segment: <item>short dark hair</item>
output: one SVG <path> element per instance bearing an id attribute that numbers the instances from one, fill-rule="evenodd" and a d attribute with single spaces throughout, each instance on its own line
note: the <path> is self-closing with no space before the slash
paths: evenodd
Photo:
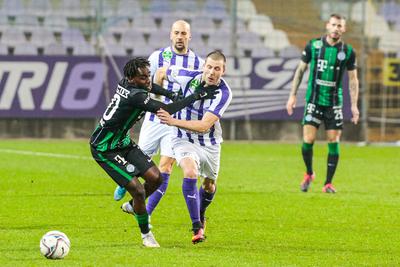
<path id="1" fill-rule="evenodd" d="M 208 58 L 210 58 L 214 60 L 220 60 L 222 59 L 225 64 L 226 62 L 226 58 L 224 54 L 223 55 L 222 51 L 218 50 L 215 50 L 211 52 L 206 56 L 206 60 Z"/>
<path id="2" fill-rule="evenodd" d="M 124 76 L 129 79 L 130 79 L 140 74 L 139 71 L 139 69 L 143 68 L 150 67 L 150 63 L 147 58 L 141 57 L 137 57 L 128 61 L 125 65 L 123 69 Z"/>
<path id="3" fill-rule="evenodd" d="M 346 20 L 345 16 L 339 15 L 341 14 L 334 13 L 330 15 L 330 18 L 334 17 L 335 18 L 341 20 Z"/>

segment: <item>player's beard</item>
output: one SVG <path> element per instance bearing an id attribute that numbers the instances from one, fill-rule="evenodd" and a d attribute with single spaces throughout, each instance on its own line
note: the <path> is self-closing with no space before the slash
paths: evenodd
<path id="1" fill-rule="evenodd" d="M 180 53 L 182 53 L 186 52 L 186 48 L 184 44 L 183 44 L 180 46 L 177 45 L 179 44 L 175 44 L 175 50 Z"/>

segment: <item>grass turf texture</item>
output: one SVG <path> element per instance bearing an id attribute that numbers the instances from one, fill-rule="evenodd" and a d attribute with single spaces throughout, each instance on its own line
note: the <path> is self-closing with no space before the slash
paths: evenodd
<path id="1" fill-rule="evenodd" d="M 142 248 L 139 230 L 133 217 L 120 211 L 120 203 L 113 200 L 114 183 L 96 163 L 90 159 L 89 149 L 86 141 L 38 140 L 1 140 L 0 145 L 0 191 L 0 266 L 243 266 L 398 266 L 400 262 L 399 184 L 400 180 L 399 147 L 359 147 L 349 144 L 342 144 L 339 165 L 334 181 L 338 193 L 334 195 L 321 193 L 325 174 L 327 146 L 324 142 L 314 146 L 314 164 L 317 177 L 308 193 L 300 192 L 299 186 L 304 170 L 299 144 L 239 143 L 225 143 L 223 147 L 221 168 L 216 199 L 208 210 L 207 241 L 195 246 L 191 244 L 190 220 L 181 192 L 181 169 L 175 167 L 168 192 L 152 216 L 153 231 L 160 245 L 160 249 Z M 42 235 L 51 229 L 65 232 L 71 240 L 71 251 L 65 259 L 57 261 L 46 260 L 39 252 L 39 241 Z M 4 152 L 4 149 L 21 150 L 84 156 L 89 159 L 81 159 L 26 155 Z"/>

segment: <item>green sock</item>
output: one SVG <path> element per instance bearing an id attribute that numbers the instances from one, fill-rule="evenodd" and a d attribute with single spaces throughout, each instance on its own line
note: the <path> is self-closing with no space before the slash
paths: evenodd
<path id="1" fill-rule="evenodd" d="M 313 152 L 313 143 L 307 143 L 303 142 L 302 147 L 302 153 L 304 162 L 306 166 L 307 171 L 308 172 L 306 173 L 311 175 L 313 172 L 312 166 Z"/>
<path id="2" fill-rule="evenodd" d="M 135 214 L 135 217 L 139 225 L 141 232 L 141 233 L 146 234 L 150 231 L 149 226 L 149 218 L 147 213 L 143 213 L 145 214 Z"/>

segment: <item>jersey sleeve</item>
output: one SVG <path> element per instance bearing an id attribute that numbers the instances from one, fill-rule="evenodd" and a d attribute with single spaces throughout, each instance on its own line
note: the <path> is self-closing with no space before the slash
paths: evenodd
<path id="1" fill-rule="evenodd" d="M 351 53 L 347 62 L 346 65 L 347 70 L 350 71 L 356 69 L 357 67 L 356 55 L 354 49 L 352 49 Z"/>
<path id="2" fill-rule="evenodd" d="M 306 46 L 302 53 L 302 55 L 301 60 L 306 63 L 308 64 L 311 60 L 312 51 L 311 48 L 311 40 Z"/>
<path id="3" fill-rule="evenodd" d="M 183 68 L 175 66 L 171 66 L 167 68 L 166 73 L 166 74 L 168 81 L 173 82 L 178 84 L 182 87 L 180 88 L 185 88 L 187 84 L 193 77 L 199 71 L 193 71 Z"/>
<path id="4" fill-rule="evenodd" d="M 155 113 L 161 108 L 165 108 L 165 104 L 161 102 L 152 99 L 149 94 L 142 92 L 144 93 L 137 93 L 133 95 L 130 96 L 130 104 L 145 111 L 149 111 L 150 112 Z"/>
<path id="5" fill-rule="evenodd" d="M 149 57 L 148 59 L 150 63 L 150 70 L 151 76 L 155 76 L 154 75 L 156 71 L 159 67 L 159 57 L 160 51 L 154 51 Z"/>
<path id="6" fill-rule="evenodd" d="M 220 89 L 220 93 L 216 95 L 216 97 L 206 111 L 206 112 L 210 112 L 217 116 L 221 118 L 223 114 L 229 105 L 232 99 L 232 95 L 231 90 L 227 87 L 223 87 Z"/>

